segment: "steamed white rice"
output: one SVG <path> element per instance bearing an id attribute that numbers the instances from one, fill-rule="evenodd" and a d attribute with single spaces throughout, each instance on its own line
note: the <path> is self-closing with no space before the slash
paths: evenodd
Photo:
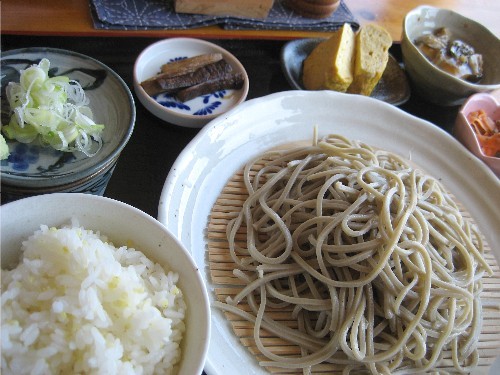
<path id="1" fill-rule="evenodd" d="M 102 234 L 86 230 L 74 223 L 69 227 L 57 229 L 44 226 L 22 244 L 23 257 L 16 269 L 8 271 L 2 269 L 1 282 L 1 365 L 3 374 L 151 374 L 155 373 L 168 374 L 174 373 L 181 356 L 180 343 L 185 330 L 184 321 L 186 307 L 181 290 L 176 285 L 179 276 L 172 271 L 167 272 L 159 265 L 152 262 L 140 251 L 125 247 L 115 248 Z"/>

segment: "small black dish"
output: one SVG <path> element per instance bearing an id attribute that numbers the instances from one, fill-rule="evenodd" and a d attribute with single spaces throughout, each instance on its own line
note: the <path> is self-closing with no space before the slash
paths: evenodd
<path id="1" fill-rule="evenodd" d="M 370 96 L 396 106 L 405 103 L 410 97 L 410 89 L 406 74 L 393 56 L 389 54 L 389 60 L 386 68 L 379 82 Z M 316 46 L 321 42 L 325 40 L 324 38 L 309 38 L 307 39 L 299 39 L 288 42 L 283 47 L 281 53 L 281 65 L 284 73 L 289 83 L 294 89 L 305 90 L 302 81 L 302 68 L 303 62 Z"/>

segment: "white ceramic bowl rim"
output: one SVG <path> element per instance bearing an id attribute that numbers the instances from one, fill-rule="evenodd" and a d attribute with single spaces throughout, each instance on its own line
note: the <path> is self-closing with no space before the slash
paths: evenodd
<path id="1" fill-rule="evenodd" d="M 20 174 L 13 174 L 2 171 L 2 184 L 29 189 L 42 189 L 46 187 L 60 187 L 64 185 L 73 184 L 79 180 L 85 180 L 91 175 L 97 175 L 101 171 L 106 170 L 108 166 L 114 163 L 130 139 L 134 130 L 136 117 L 136 112 L 135 103 L 131 92 L 127 85 L 119 75 L 113 70 L 103 63 L 89 56 L 76 52 L 63 49 L 48 47 L 28 47 L 2 52 L 2 59 L 7 58 L 12 55 L 23 54 L 49 53 L 68 56 L 74 56 L 80 59 L 89 61 L 107 72 L 123 91 L 122 93 L 126 98 L 130 111 L 130 115 L 128 119 L 127 129 L 115 148 L 105 156 L 101 155 L 94 156 L 98 162 L 92 163 L 77 174 L 69 172 L 58 174 L 52 174 L 46 177 L 38 177 L 34 178 Z M 89 157 L 89 161 L 94 160 Z"/>
<path id="2" fill-rule="evenodd" d="M 481 24 L 454 11 L 447 9 L 434 7 L 427 5 L 420 5 L 408 12 L 405 17 L 403 23 L 403 31 L 404 35 L 410 43 L 411 48 L 418 52 L 421 57 L 426 60 L 433 70 L 440 73 L 449 79 L 473 90 L 492 90 L 497 89 L 500 82 L 492 84 L 485 84 L 469 82 L 459 78 L 439 68 L 429 61 L 427 58 L 414 43 L 413 39 L 410 35 L 408 28 L 408 20 L 415 17 L 420 17 L 423 13 L 436 12 L 446 12 L 452 17 L 462 20 L 464 20 L 480 29 L 491 37 L 496 38 L 496 36 L 488 29 Z"/>

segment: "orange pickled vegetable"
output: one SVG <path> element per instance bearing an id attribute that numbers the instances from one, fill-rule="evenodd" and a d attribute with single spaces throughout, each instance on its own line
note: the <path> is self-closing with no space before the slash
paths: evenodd
<path id="1" fill-rule="evenodd" d="M 500 157 L 500 120 L 495 121 L 488 116 L 482 109 L 469 113 L 467 118 L 472 127 L 475 132 L 483 153 L 487 156 Z"/>

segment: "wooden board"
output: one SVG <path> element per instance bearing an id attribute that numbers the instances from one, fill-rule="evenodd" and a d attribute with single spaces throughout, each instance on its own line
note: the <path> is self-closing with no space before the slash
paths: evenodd
<path id="1" fill-rule="evenodd" d="M 235 296 L 245 285 L 242 281 L 234 276 L 232 272 L 235 266 L 229 254 L 229 247 L 225 232 L 228 222 L 237 215 L 247 196 L 246 190 L 243 184 L 242 172 L 240 170 L 226 185 L 212 209 L 207 228 L 208 252 L 208 265 L 217 300 L 225 303 L 226 297 Z M 485 248 L 485 258 L 493 270 L 493 276 L 483 278 L 483 290 L 481 297 L 483 308 L 483 320 L 482 331 L 478 346 L 480 358 L 478 368 L 474 373 L 487 374 L 492 363 L 500 353 L 500 269 L 490 248 L 486 243 Z M 226 318 L 230 321 L 234 333 L 238 336 L 240 341 L 258 361 L 267 360 L 258 350 L 253 338 L 253 324 L 231 313 L 225 313 Z M 275 352 L 284 355 L 300 354 L 300 350 L 295 346 L 262 330 L 261 335 L 263 343 L 270 345 Z M 342 370 L 334 365 L 322 364 L 312 368 L 312 374 L 341 374 Z M 272 318 L 284 322 L 292 328 L 297 324 L 288 310 L 281 310 L 273 313 Z M 450 353 L 445 353 L 443 358 L 438 369 L 455 373 L 450 357 Z M 271 374 L 300 374 L 303 370 L 293 370 L 278 368 L 266 368 Z M 245 243 L 245 232 L 240 232 L 236 240 Z M 241 302 L 238 306 L 244 310 L 248 309 L 247 305 Z M 469 216 L 464 212 L 465 217 Z"/>
<path id="2" fill-rule="evenodd" d="M 179 13 L 201 14 L 243 17 L 264 19 L 268 16 L 269 12 L 273 5 L 274 0 L 247 0 L 243 1 L 239 0 L 175 0 L 175 11 Z"/>

